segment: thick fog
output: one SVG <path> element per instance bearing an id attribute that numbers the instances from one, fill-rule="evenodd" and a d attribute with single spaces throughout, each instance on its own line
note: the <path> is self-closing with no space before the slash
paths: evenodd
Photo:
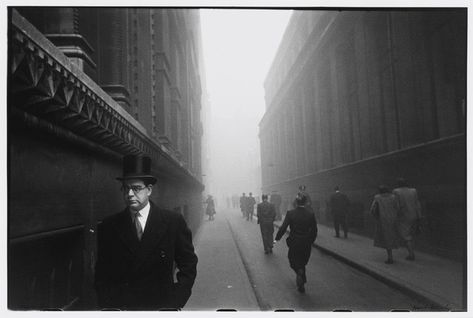
<path id="1" fill-rule="evenodd" d="M 208 109 L 203 109 L 204 135 L 203 142 L 204 160 L 203 165 L 204 183 L 206 187 L 206 194 L 211 194 L 217 199 L 217 203 L 232 195 L 251 192 L 256 196 L 261 195 L 261 176 L 258 125 L 264 113 L 265 107 L 263 83 L 276 52 L 280 41 L 291 14 L 291 10 L 257 10 L 211 9 L 201 11 L 202 37 L 208 99 Z"/>

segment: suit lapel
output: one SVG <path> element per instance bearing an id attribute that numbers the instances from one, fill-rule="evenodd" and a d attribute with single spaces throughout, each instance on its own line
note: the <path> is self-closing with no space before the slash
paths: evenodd
<path id="1" fill-rule="evenodd" d="M 138 248 L 140 243 L 137 237 L 136 232 L 134 232 L 134 227 L 131 219 L 130 212 L 126 209 L 122 211 L 117 223 L 116 224 L 116 230 L 118 234 L 121 239 L 131 252 L 135 252 Z"/>

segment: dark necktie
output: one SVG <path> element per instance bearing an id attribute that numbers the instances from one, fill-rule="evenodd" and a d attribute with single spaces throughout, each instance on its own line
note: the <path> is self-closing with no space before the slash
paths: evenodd
<path id="1" fill-rule="evenodd" d="M 141 240 L 143 234 L 143 230 L 140 222 L 138 218 L 140 215 L 140 213 L 138 212 L 134 214 L 133 218 L 133 222 L 135 226 L 136 230 L 136 232 L 138 240 Z"/>

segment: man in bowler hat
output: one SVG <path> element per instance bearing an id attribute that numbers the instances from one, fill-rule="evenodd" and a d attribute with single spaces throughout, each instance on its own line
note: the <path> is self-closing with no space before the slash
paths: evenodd
<path id="1" fill-rule="evenodd" d="M 184 306 L 191 294 L 191 289 L 195 281 L 197 259 L 192 242 L 192 234 L 181 214 L 159 208 L 149 199 L 157 179 L 151 175 L 151 158 L 144 156 L 129 155 L 123 158 L 123 176 L 116 179 L 122 182 L 122 194 L 127 207 L 122 211 L 103 220 L 98 229 L 98 256 L 95 269 L 95 286 L 98 298 L 98 305 L 102 308 L 111 308 L 125 310 L 144 310 L 179 309 Z M 174 280 L 174 263 L 177 267 L 176 282 Z"/>

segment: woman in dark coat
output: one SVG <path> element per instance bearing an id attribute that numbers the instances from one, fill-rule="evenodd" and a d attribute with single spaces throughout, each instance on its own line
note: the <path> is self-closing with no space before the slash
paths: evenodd
<path id="1" fill-rule="evenodd" d="M 388 190 L 386 186 L 381 185 L 379 188 L 379 194 L 375 195 L 370 211 L 376 221 L 375 226 L 374 246 L 386 249 L 388 258 L 385 262 L 387 264 L 392 264 L 393 262 L 392 250 L 399 247 L 398 227 L 399 209 L 399 205 L 396 196 Z"/>
<path id="2" fill-rule="evenodd" d="M 282 238 L 288 227 L 290 227 L 290 233 L 286 241 L 289 248 L 288 255 L 290 266 L 296 273 L 296 282 L 299 292 L 305 292 L 304 284 L 306 281 L 305 267 L 307 264 L 310 257 L 313 242 L 315 241 L 317 234 L 317 223 L 313 212 L 304 207 L 307 201 L 307 197 L 299 194 L 296 199 L 297 207 L 293 210 L 288 211 L 282 224 L 276 236 L 275 240 L 278 241 Z"/>

